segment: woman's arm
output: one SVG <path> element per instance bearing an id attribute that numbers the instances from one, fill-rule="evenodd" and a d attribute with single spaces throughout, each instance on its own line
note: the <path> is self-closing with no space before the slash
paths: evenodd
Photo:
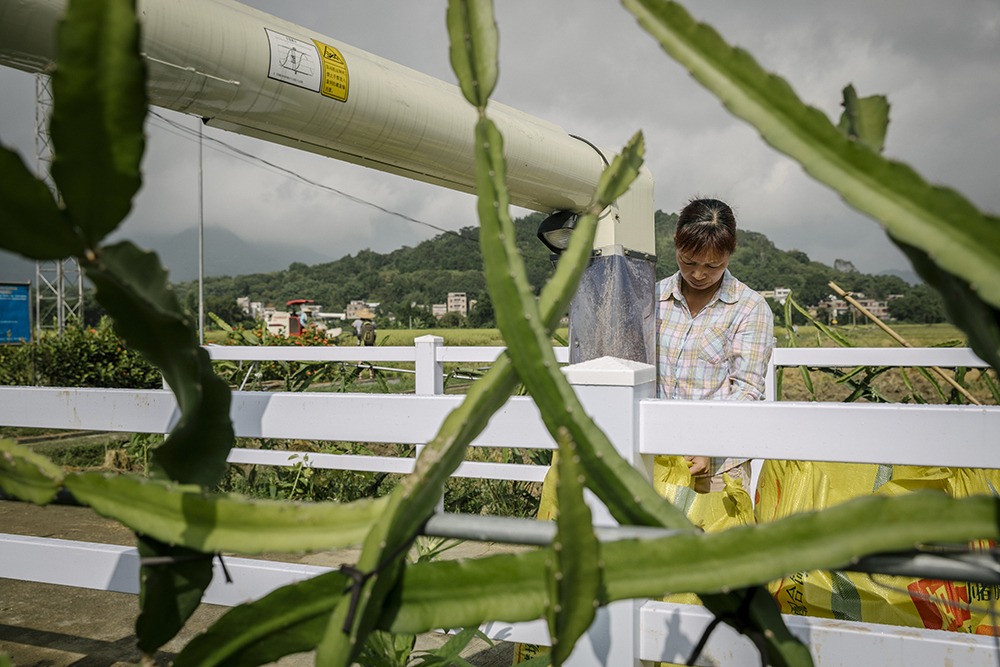
<path id="1" fill-rule="evenodd" d="M 761 298 L 740 323 L 733 341 L 730 362 L 730 393 L 727 400 L 762 400 L 764 396 L 764 383 L 767 369 L 772 353 L 774 336 L 773 325 L 773 315 L 766 301 Z"/>

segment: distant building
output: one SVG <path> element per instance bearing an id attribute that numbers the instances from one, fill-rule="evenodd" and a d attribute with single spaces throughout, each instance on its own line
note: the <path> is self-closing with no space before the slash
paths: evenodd
<path id="1" fill-rule="evenodd" d="M 759 292 L 761 296 L 772 299 L 783 305 L 791 293 L 791 289 L 783 287 L 776 287 L 772 290 L 763 290 Z"/>
<path id="2" fill-rule="evenodd" d="M 447 312 L 457 312 L 466 317 L 468 313 L 468 305 L 466 293 L 448 292 L 447 307 Z"/>
<path id="3" fill-rule="evenodd" d="M 865 322 L 867 318 L 845 300 L 830 294 L 826 299 L 820 302 L 817 307 L 817 311 L 822 314 L 827 322 L 835 324 L 855 323 L 859 321 Z M 867 297 L 862 293 L 856 293 L 851 295 L 855 301 L 873 315 L 881 320 L 888 320 L 892 319 L 889 313 L 887 301 L 881 301 Z"/>
<path id="4" fill-rule="evenodd" d="M 247 315 L 256 320 L 264 319 L 264 315 L 265 309 L 262 302 L 256 301 L 251 301 L 249 296 L 239 297 L 236 300 L 238 307 Z"/>
<path id="5" fill-rule="evenodd" d="M 431 309 L 431 313 L 435 318 L 439 319 L 445 315 L 448 311 L 448 305 L 444 303 L 440 304 L 432 304 Z"/>
<path id="6" fill-rule="evenodd" d="M 357 318 L 359 313 L 363 311 L 370 311 L 374 313 L 380 304 L 380 302 L 368 302 L 361 300 L 351 300 L 345 309 L 345 320 L 352 321 Z"/>
<path id="7" fill-rule="evenodd" d="M 858 303 L 876 317 L 883 320 L 890 318 L 887 301 L 880 301 L 873 299 L 867 298 L 862 294 L 858 294 L 853 296 Z"/>

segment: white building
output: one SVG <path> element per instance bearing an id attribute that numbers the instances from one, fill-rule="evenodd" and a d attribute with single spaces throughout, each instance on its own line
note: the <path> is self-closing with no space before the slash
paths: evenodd
<path id="1" fill-rule="evenodd" d="M 791 289 L 783 287 L 776 287 L 772 290 L 763 290 L 759 292 L 761 296 L 774 300 L 783 305 L 791 293 Z"/>
<path id="2" fill-rule="evenodd" d="M 457 312 L 466 317 L 468 313 L 468 305 L 466 293 L 448 292 L 447 307 L 447 312 Z"/>

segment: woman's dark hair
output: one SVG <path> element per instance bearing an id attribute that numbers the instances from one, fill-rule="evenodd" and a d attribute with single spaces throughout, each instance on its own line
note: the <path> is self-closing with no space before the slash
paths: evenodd
<path id="1" fill-rule="evenodd" d="M 680 212 L 674 237 L 676 249 L 684 253 L 699 253 L 707 251 L 717 254 L 731 254 L 736 248 L 736 225 L 734 213 L 728 205 L 716 199 L 693 199 Z"/>

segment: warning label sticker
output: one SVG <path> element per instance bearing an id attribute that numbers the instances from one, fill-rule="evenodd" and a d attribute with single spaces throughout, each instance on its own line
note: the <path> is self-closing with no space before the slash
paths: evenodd
<path id="1" fill-rule="evenodd" d="M 338 49 L 330 45 L 314 40 L 315 45 L 321 55 L 322 73 L 322 86 L 320 91 L 323 95 L 343 102 L 347 101 L 349 90 L 349 74 L 346 62 Z"/>
<path id="2" fill-rule="evenodd" d="M 270 58 L 268 78 L 295 85 L 321 94 L 327 97 L 343 102 L 347 102 L 349 91 L 349 74 L 347 64 L 341 52 L 333 46 L 314 40 L 309 42 L 285 35 L 265 28 L 270 50 Z"/>
<path id="3" fill-rule="evenodd" d="M 302 87 L 316 92 L 320 91 L 322 78 L 319 56 L 316 46 L 312 43 L 275 32 L 265 28 L 270 48 L 269 78 Z"/>

